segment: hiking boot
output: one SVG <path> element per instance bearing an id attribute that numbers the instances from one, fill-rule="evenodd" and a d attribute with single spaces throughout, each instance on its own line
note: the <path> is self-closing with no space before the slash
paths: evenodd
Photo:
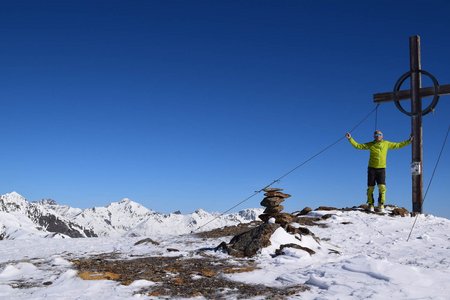
<path id="1" fill-rule="evenodd" d="M 385 211 L 384 204 L 383 206 L 382 204 L 378 206 L 378 211 L 382 213 L 386 212 Z"/>
<path id="2" fill-rule="evenodd" d="M 374 206 L 373 205 L 369 205 L 369 210 L 370 212 L 374 212 Z"/>

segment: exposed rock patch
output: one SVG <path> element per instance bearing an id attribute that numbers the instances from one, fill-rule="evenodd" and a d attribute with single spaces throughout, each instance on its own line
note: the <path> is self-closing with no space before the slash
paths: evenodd
<path id="1" fill-rule="evenodd" d="M 390 213 L 390 216 L 399 216 L 403 217 L 410 216 L 410 212 L 405 208 L 401 207 L 394 207 Z"/>
<path id="2" fill-rule="evenodd" d="M 195 236 L 197 236 L 201 238 L 216 238 L 228 236 L 232 236 L 240 234 L 248 231 L 262 224 L 262 222 L 260 221 L 252 221 L 254 222 L 245 223 L 241 223 L 235 226 L 228 226 L 221 228 L 219 228 L 208 231 L 203 232 L 195 233 Z"/>
<path id="3" fill-rule="evenodd" d="M 263 248 L 271 245 L 270 239 L 272 235 L 280 226 L 279 224 L 271 224 L 265 223 L 261 225 L 248 231 L 235 236 L 230 242 L 229 244 L 221 243 L 217 248 L 217 250 L 221 250 L 227 252 L 227 253 L 236 257 L 251 257 L 257 254 L 259 250 Z"/>
<path id="4" fill-rule="evenodd" d="M 282 251 L 286 248 L 292 248 L 302 250 L 312 255 L 316 253 L 315 251 L 309 248 L 301 246 L 297 244 L 284 244 L 286 245 L 281 245 L 280 248 L 275 251 L 275 254 L 276 256 L 284 254 L 284 251 Z"/>
<path id="5" fill-rule="evenodd" d="M 150 238 L 146 238 L 146 239 L 141 240 L 135 243 L 134 245 L 147 244 L 160 245 L 160 243 L 155 241 Z"/>
<path id="6" fill-rule="evenodd" d="M 134 281 L 142 279 L 155 282 L 156 285 L 143 288 L 139 292 L 149 296 L 169 298 L 177 298 L 204 297 L 208 299 L 246 299 L 259 296 L 268 299 L 284 299 L 290 296 L 297 295 L 309 289 L 306 285 L 298 285 L 281 289 L 259 285 L 254 285 L 228 280 L 224 275 L 228 274 L 253 271 L 257 268 L 251 260 L 235 260 L 233 264 L 228 260 L 209 257 L 199 259 L 193 258 L 171 257 L 149 257 L 129 260 L 109 259 L 94 257 L 72 261 L 79 272 L 79 276 L 89 280 L 104 279 L 114 280 L 126 285 L 130 284 Z"/>

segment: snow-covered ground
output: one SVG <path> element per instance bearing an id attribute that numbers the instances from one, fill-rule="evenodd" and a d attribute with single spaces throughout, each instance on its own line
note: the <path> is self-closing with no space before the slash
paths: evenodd
<path id="1" fill-rule="evenodd" d="M 383 216 L 354 211 L 345 212 L 331 211 L 334 216 L 322 222 L 330 226 L 326 228 L 312 226 L 308 228 L 322 240 L 319 246 L 308 236 L 303 236 L 302 245 L 314 249 L 317 253 L 311 256 L 304 251 L 290 248 L 285 250 L 285 254 L 275 257 L 271 256 L 277 245 L 295 242 L 283 229 L 277 230 L 271 239 L 272 245 L 262 251 L 255 259 L 260 268 L 251 272 L 222 275 L 232 280 L 275 287 L 285 287 L 303 284 L 310 286 L 309 290 L 291 298 L 296 299 L 449 299 L 450 291 L 450 220 L 431 216 L 420 216 L 410 240 L 406 241 L 414 219 L 408 218 Z M 67 239 L 54 239 L 34 237 L 27 239 L 0 241 L 0 299 L 150 299 L 151 297 L 138 293 L 141 288 L 154 285 L 154 282 L 139 280 L 127 286 L 108 280 L 85 281 L 78 277 L 74 267 L 68 260 L 105 253 L 116 253 L 125 258 L 138 255 L 159 256 L 177 256 L 196 257 L 195 249 L 217 246 L 222 241 L 229 242 L 231 237 L 215 239 L 202 239 L 189 234 L 174 236 L 151 236 L 161 245 L 145 244 L 134 246 L 141 237 L 110 237 Z M 227 257 L 224 253 L 208 251 L 208 255 Z M 168 252 L 166 248 L 178 248 L 180 252 Z M 334 249 L 340 253 L 329 253 L 328 249 Z M 328 213 L 318 211 L 313 214 Z"/>

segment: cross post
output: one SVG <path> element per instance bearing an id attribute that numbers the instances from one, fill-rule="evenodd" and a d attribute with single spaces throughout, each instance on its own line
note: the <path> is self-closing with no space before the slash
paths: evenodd
<path id="1" fill-rule="evenodd" d="M 413 137 L 412 146 L 412 158 L 411 162 L 412 180 L 412 206 L 413 216 L 423 212 L 422 208 L 423 200 L 423 164 L 422 159 L 423 155 L 422 132 L 422 117 L 435 109 L 440 95 L 450 94 L 450 85 L 440 85 L 434 76 L 428 72 L 421 69 L 420 48 L 420 36 L 411 36 L 409 40 L 410 52 L 410 70 L 401 76 L 395 85 L 393 92 L 378 93 L 373 95 L 374 103 L 380 103 L 394 101 L 399 110 L 411 117 L 411 133 Z M 421 74 L 428 76 L 433 82 L 433 87 L 425 88 L 421 88 Z M 406 111 L 401 105 L 399 100 L 411 99 L 411 112 Z M 422 109 L 422 97 L 433 96 L 433 102 L 426 108 Z M 410 76 L 410 90 L 400 90 L 401 85 Z"/>
<path id="2" fill-rule="evenodd" d="M 423 185 L 423 171 L 422 159 L 423 155 L 422 132 L 422 103 L 420 94 L 421 82 L 421 74 L 417 71 L 421 69 L 420 44 L 420 39 L 417 35 L 413 37 L 410 37 L 410 64 L 411 78 L 410 82 L 411 98 L 411 108 L 412 112 L 411 121 L 411 125 L 413 138 L 412 145 L 412 169 L 415 165 L 419 168 L 418 172 L 413 172 L 412 177 L 412 199 L 413 213 L 422 213 Z"/>

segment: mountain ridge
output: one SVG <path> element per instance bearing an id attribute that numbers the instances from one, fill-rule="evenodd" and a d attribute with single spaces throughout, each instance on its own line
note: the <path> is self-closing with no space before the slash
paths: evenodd
<path id="1" fill-rule="evenodd" d="M 247 209 L 234 213 L 223 215 L 216 213 L 210 213 L 200 208 L 190 214 L 182 214 L 178 212 L 167 214 L 158 213 L 128 198 L 124 198 L 118 201 L 112 202 L 106 206 L 82 209 L 58 204 L 54 199 L 46 199 L 30 202 L 17 192 L 14 191 L 0 196 L 0 239 L 18 239 L 32 237 L 67 238 L 84 238 L 102 236 L 121 236 L 125 235 L 144 236 L 159 234 L 181 234 L 188 233 L 202 226 L 204 230 L 233 225 L 244 222 L 250 222 L 256 219 L 263 209 Z"/>

